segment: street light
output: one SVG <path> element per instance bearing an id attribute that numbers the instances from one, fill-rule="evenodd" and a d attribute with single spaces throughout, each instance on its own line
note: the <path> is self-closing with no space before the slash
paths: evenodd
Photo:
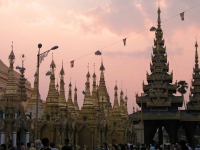
<path id="1" fill-rule="evenodd" d="M 59 47 L 58 46 L 54 46 L 50 49 L 42 53 L 40 53 L 40 48 L 42 48 L 42 44 L 40 42 L 38 45 L 39 51 L 38 49 L 37 60 L 37 79 L 38 77 L 37 82 L 37 96 L 36 100 L 37 98 L 36 105 L 36 120 L 35 124 L 36 122 L 35 135 L 35 140 L 39 139 L 38 138 L 38 130 L 37 132 L 38 128 L 38 106 L 39 102 L 38 104 L 39 98 L 39 70 L 40 64 L 48 54 L 51 50 L 55 50 Z"/>

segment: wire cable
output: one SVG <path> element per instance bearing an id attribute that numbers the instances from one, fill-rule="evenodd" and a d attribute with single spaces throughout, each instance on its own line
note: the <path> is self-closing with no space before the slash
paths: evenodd
<path id="1" fill-rule="evenodd" d="M 141 33 L 149 29 L 150 28 L 145 28 L 147 29 L 144 29 L 135 33 L 135 34 L 130 35 L 124 38 L 126 38 L 127 39 L 131 37 Z M 112 43 L 97 50 L 102 50 L 113 45 L 122 41 L 123 40 L 119 40 L 117 41 Z M 96 53 L 96 50 L 92 52 L 79 57 L 72 60 L 77 60 L 87 56 L 94 53 L 95 51 Z M 181 13 L 177 14 L 169 18 L 162 21 L 162 23 L 163 23 L 175 17 L 181 15 L 179 14 Z M 198 4 L 182 12 L 186 12 L 191 10 L 199 6 L 200 6 L 200 4 Z M 70 63 L 70 61 L 67 62 L 62 65 L 64 65 Z M 33 77 L 35 76 L 31 76 L 26 79 L 28 79 Z M 41 74 L 45 73 L 45 71 L 44 71 L 39 74 Z M 61 64 L 60 66 L 56 67 L 58 68 L 62 66 Z"/>

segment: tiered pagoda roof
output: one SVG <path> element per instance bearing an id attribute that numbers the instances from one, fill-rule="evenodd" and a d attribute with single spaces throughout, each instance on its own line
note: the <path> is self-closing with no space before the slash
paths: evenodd
<path id="1" fill-rule="evenodd" d="M 198 49 L 197 51 L 198 45 L 196 40 L 195 49 L 196 47 L 195 54 L 195 65 L 193 69 L 193 78 L 191 82 L 192 87 L 190 89 L 189 102 L 187 104 L 187 110 L 192 114 L 198 114 L 200 110 L 200 70 L 198 60 Z"/>
<path id="2" fill-rule="evenodd" d="M 137 95 L 136 93 L 136 101 L 139 106 L 143 105 L 142 106 L 142 110 L 155 110 L 159 111 L 166 110 L 178 110 L 178 107 L 181 107 L 183 103 L 183 96 L 175 96 L 176 91 L 177 87 L 177 82 L 174 84 L 172 83 L 173 79 L 173 72 L 169 73 L 169 63 L 167 62 L 167 58 L 165 42 L 163 38 L 163 32 L 161 28 L 161 23 L 160 14 L 161 12 L 159 7 L 158 10 L 158 22 L 157 28 L 155 32 L 155 36 L 153 50 L 153 54 L 151 55 L 151 59 L 150 68 L 151 74 L 147 73 L 147 84 L 143 84 L 143 90 L 144 92 L 142 96 Z"/>

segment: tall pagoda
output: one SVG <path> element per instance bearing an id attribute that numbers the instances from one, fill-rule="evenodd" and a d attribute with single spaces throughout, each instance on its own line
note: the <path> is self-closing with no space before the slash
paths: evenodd
<path id="1" fill-rule="evenodd" d="M 190 89 L 189 102 L 187 104 L 187 112 L 191 114 L 194 117 L 189 117 L 191 118 L 189 122 L 184 122 L 185 133 L 188 140 L 193 146 L 194 144 L 194 138 L 195 132 L 200 116 L 200 70 L 198 60 L 198 49 L 197 51 L 198 45 L 196 40 L 195 47 L 195 65 L 193 69 L 193 78 L 191 82 L 191 86 L 192 86 Z M 194 118 L 195 116 L 197 118 Z"/>
<path id="2" fill-rule="evenodd" d="M 146 74 L 147 78 L 147 84 L 143 83 L 143 89 L 144 93 L 142 93 L 140 97 L 137 93 L 136 96 L 136 100 L 137 104 L 141 107 L 142 111 L 130 115 L 130 118 L 138 118 L 143 125 L 144 129 L 144 143 L 151 144 L 158 128 L 159 130 L 159 144 L 162 144 L 163 140 L 162 131 L 164 126 L 170 138 L 170 143 L 174 143 L 178 141 L 178 136 L 177 132 L 179 127 L 178 124 L 180 117 L 180 112 L 178 107 L 182 107 L 183 101 L 183 95 L 179 96 L 175 96 L 177 88 L 177 82 L 174 84 L 172 83 L 173 79 L 173 72 L 169 73 L 169 62 L 167 62 L 167 56 L 165 42 L 163 38 L 163 32 L 161 28 L 161 20 L 160 15 L 161 11 L 158 7 L 158 14 L 157 27 L 155 33 L 154 45 L 152 46 L 153 52 L 151 56 L 150 71 L 152 72 Z"/>
<path id="3" fill-rule="evenodd" d="M 198 60 L 198 50 L 197 52 L 198 45 L 196 41 L 195 48 L 196 48 L 195 53 L 195 65 L 193 69 L 193 78 L 191 82 L 192 87 L 190 89 L 190 93 L 189 98 L 190 100 L 187 104 L 187 108 L 188 112 L 190 112 L 192 114 L 197 114 L 197 115 L 199 114 L 200 106 L 200 73 L 199 75 L 200 71 Z"/>

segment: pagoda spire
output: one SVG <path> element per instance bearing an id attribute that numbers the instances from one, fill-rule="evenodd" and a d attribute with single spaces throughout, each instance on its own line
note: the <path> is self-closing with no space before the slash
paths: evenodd
<path id="1" fill-rule="evenodd" d="M 197 103 L 200 103 L 200 92 L 199 88 L 200 86 L 200 81 L 199 83 L 200 78 L 199 76 L 200 70 L 198 62 L 198 45 L 196 40 L 195 47 L 195 67 L 193 69 L 193 78 L 191 82 L 192 87 L 190 88 L 190 92 L 189 99 L 190 99 L 187 105 L 187 109 L 190 111 L 196 111 L 196 110 L 195 106 L 200 104 Z"/>
<path id="2" fill-rule="evenodd" d="M 108 103 L 109 101 L 110 103 L 109 98 L 106 86 L 104 74 L 105 68 L 103 64 L 103 60 L 101 60 L 100 73 L 101 71 L 100 75 L 99 88 L 98 86 L 99 98 L 101 104 L 102 102 L 101 106 L 102 104 L 105 108 L 106 107 Z M 103 102 L 102 100 L 103 98 Z"/>
<path id="3" fill-rule="evenodd" d="M 93 104 L 91 100 L 90 87 L 90 75 L 89 70 L 88 68 L 88 72 L 86 76 L 85 91 L 84 101 L 83 106 L 93 106 Z M 89 69 L 89 66 L 88 67 Z"/>
<path id="4" fill-rule="evenodd" d="M 118 91 L 117 82 L 116 80 L 116 84 L 114 88 L 115 92 L 114 97 L 114 102 L 113 109 L 119 109 L 118 96 Z"/>
<path id="5" fill-rule="evenodd" d="M 74 108 L 77 114 L 79 112 L 79 108 L 77 100 L 77 90 L 76 85 L 75 83 L 74 96 Z"/>
<path id="6" fill-rule="evenodd" d="M 33 91 L 31 96 L 31 100 L 32 99 L 36 100 L 37 98 L 37 91 L 38 77 L 38 73 L 36 68 L 36 71 L 34 75 L 35 79 L 34 80 L 34 84 Z M 40 93 L 39 92 L 38 98 L 41 99 L 40 97 Z"/>
<path id="7" fill-rule="evenodd" d="M 198 52 L 197 48 L 198 48 L 197 40 L 196 39 L 195 48 L 196 48 L 195 55 L 195 68 L 199 68 L 198 59 Z"/>
<path id="8" fill-rule="evenodd" d="M 35 79 L 34 80 L 34 85 L 32 93 L 30 100 L 28 100 L 28 102 L 27 106 L 25 110 L 27 110 L 26 114 L 27 113 L 28 113 L 32 112 L 32 108 L 33 110 L 36 106 L 37 96 L 37 91 L 38 77 L 38 73 L 36 68 L 36 71 L 34 75 Z M 39 101 L 38 102 L 39 108 L 43 105 L 41 99 L 40 92 L 38 96 Z M 43 113 L 43 109 L 39 110 L 40 112 L 37 114 L 39 115 L 38 118 L 42 118 L 41 117 Z M 35 118 L 36 116 L 36 114 L 34 113 L 32 113 L 32 118 Z"/>
<path id="9" fill-rule="evenodd" d="M 124 117 L 125 117 L 125 109 L 124 96 L 123 90 L 121 88 L 120 97 L 120 104 L 121 116 Z"/>
<path id="10" fill-rule="evenodd" d="M 22 62 L 22 67 L 19 69 L 21 74 L 20 75 L 18 89 L 19 99 L 22 103 L 23 102 L 27 101 L 27 96 L 25 84 L 26 79 L 24 77 L 25 68 L 24 67 L 24 62 L 25 58 L 24 57 L 24 53 L 22 58 L 21 56 Z"/>
<path id="11" fill-rule="evenodd" d="M 92 87 L 93 85 L 92 94 L 92 98 L 91 96 L 92 100 L 94 107 L 95 110 L 98 110 L 99 106 L 98 94 L 97 93 L 96 79 L 95 68 L 94 71 L 92 78 L 93 76 L 93 83 Z"/>
<path id="12" fill-rule="evenodd" d="M 101 70 L 100 81 L 101 82 L 105 82 L 104 75 L 105 68 L 103 64 L 103 61 L 101 61 L 100 72 Z"/>
<path id="13" fill-rule="evenodd" d="M 65 74 L 63 66 L 63 60 L 62 62 L 62 67 L 60 71 L 60 93 L 58 99 L 58 103 L 59 101 L 60 106 L 66 107 L 66 101 L 65 93 L 65 89 L 64 85 L 65 87 L 64 76 Z"/>
<path id="14" fill-rule="evenodd" d="M 72 100 L 72 88 L 71 79 L 70 77 L 69 89 L 68 94 L 68 98 L 67 103 L 68 109 L 70 113 L 75 114 L 74 104 Z"/>
<path id="15" fill-rule="evenodd" d="M 55 70 L 56 66 L 54 61 L 52 56 L 52 61 L 50 65 L 51 70 L 50 81 L 48 93 L 46 100 L 47 103 L 52 101 L 57 102 L 58 102 L 58 95 L 55 84 Z"/>
<path id="16" fill-rule="evenodd" d="M 158 18 L 157 22 L 158 24 L 158 28 L 161 28 L 161 23 L 160 12 L 161 14 L 160 5 L 158 8 L 157 14 L 158 12 Z"/>
<path id="17" fill-rule="evenodd" d="M 15 94 L 17 94 L 17 88 L 15 83 L 14 72 L 13 67 L 15 60 L 15 56 L 13 50 L 13 41 L 11 47 L 11 52 L 8 58 L 9 60 L 10 66 L 8 70 L 8 78 L 6 87 L 5 94 L 6 95 L 10 93 Z"/>
<path id="18" fill-rule="evenodd" d="M 125 113 L 127 117 L 128 115 L 128 111 L 127 108 L 128 110 L 127 105 L 128 99 L 127 95 L 127 91 L 126 90 L 125 103 L 124 101 L 125 109 Z"/>
<path id="19" fill-rule="evenodd" d="M 89 64 L 88 67 L 88 72 L 86 76 L 87 82 L 86 80 L 85 87 L 85 94 L 86 92 L 85 97 L 91 97 L 90 92 L 90 77 L 89 68 Z"/>

